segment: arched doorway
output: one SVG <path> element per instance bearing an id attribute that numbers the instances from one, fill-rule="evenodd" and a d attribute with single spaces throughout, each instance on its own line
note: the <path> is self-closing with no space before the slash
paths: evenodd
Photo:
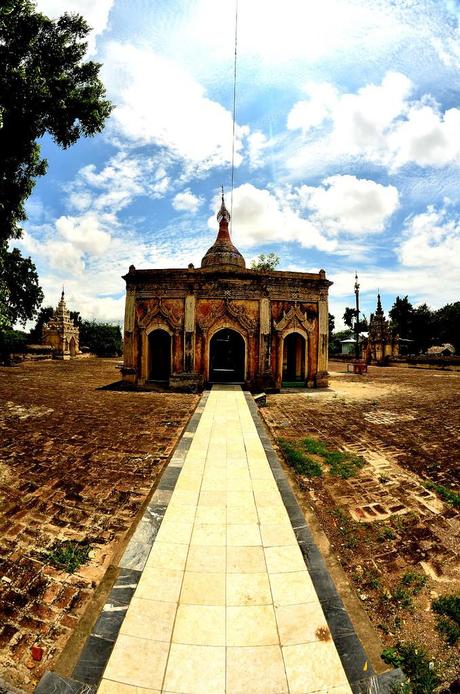
<path id="1" fill-rule="evenodd" d="M 71 337 L 69 344 L 69 346 L 70 356 L 74 357 L 76 354 L 76 345 L 75 338 L 73 337 Z"/>
<path id="2" fill-rule="evenodd" d="M 283 364 L 282 381 L 287 384 L 290 383 L 304 383 L 306 379 L 305 361 L 306 357 L 306 340 L 301 334 L 293 332 L 284 337 L 283 352 Z"/>
<path id="3" fill-rule="evenodd" d="M 148 337 L 149 345 L 149 380 L 156 381 L 168 381 L 171 371 L 171 336 L 165 330 L 157 329 L 151 332 Z"/>
<path id="4" fill-rule="evenodd" d="M 209 381 L 217 383 L 239 383 L 244 382 L 245 362 L 245 343 L 243 338 L 237 331 L 227 328 L 215 332 L 210 341 L 209 364 Z"/>

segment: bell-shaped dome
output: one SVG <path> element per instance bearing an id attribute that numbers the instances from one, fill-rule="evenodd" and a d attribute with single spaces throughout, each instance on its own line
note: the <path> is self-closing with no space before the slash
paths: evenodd
<path id="1" fill-rule="evenodd" d="M 216 240 L 206 253 L 201 262 L 201 268 L 221 270 L 230 269 L 245 269 L 246 265 L 243 257 L 236 247 L 232 243 L 229 232 L 229 228 L 230 215 L 225 206 L 223 190 L 222 192 L 222 201 L 220 209 L 217 215 L 217 220 L 219 223 L 219 230 Z"/>

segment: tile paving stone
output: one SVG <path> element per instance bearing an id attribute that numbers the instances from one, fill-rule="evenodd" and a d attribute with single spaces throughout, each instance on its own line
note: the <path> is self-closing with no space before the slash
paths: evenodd
<path id="1" fill-rule="evenodd" d="M 103 694 L 117 694 L 115 682 L 129 688 L 125 691 L 157 691 L 176 694 L 259 694 L 305 694 L 316 691 L 350 694 L 350 689 L 287 511 L 300 527 L 306 526 L 289 488 L 273 462 L 267 459 L 268 439 L 262 444 L 245 396 L 239 387 L 214 387 L 208 398 L 189 448 L 177 469 L 177 483 L 174 488 L 175 474 L 168 474 L 161 488 L 173 492 L 111 657 L 99 691 Z"/>

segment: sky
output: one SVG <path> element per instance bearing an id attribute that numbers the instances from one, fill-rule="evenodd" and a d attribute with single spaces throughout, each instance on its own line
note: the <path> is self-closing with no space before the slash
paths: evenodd
<path id="1" fill-rule="evenodd" d="M 433 309 L 460 299 L 460 1 L 447 0 L 239 0 L 236 103 L 234 191 L 231 197 L 235 0 L 37 0 L 37 9 L 54 18 L 66 11 L 81 13 L 92 27 L 87 57 L 102 63 L 101 76 L 114 109 L 103 132 L 63 151 L 45 136 L 41 153 L 49 160 L 48 174 L 39 180 L 27 204 L 28 218 L 19 248 L 35 262 L 45 296 L 44 305 L 57 305 L 63 284 L 69 309 L 79 310 L 84 318 L 120 322 L 123 318 L 125 284 L 121 277 L 132 263 L 138 268 L 196 267 L 215 238 L 220 185 L 225 187 L 227 205 L 232 211 L 232 239 L 249 263 L 261 253 L 274 252 L 281 258 L 278 269 L 316 273 L 322 267 L 331 281 L 330 308 L 339 329 L 344 308 L 354 303 L 354 271 L 358 271 L 364 315 L 374 310 L 379 289 L 384 310 L 391 308 L 396 295 L 407 296 L 415 306 L 426 301 Z"/>

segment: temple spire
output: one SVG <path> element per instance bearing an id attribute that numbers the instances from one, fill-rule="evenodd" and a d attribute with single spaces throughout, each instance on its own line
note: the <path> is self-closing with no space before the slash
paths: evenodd
<path id="1" fill-rule="evenodd" d="M 229 231 L 230 214 L 225 205 L 224 192 L 223 186 L 221 186 L 221 205 L 217 215 L 217 219 L 219 226 L 217 237 L 213 245 L 207 252 L 202 260 L 201 267 L 205 267 L 234 269 L 238 268 L 245 269 L 245 262 L 243 257 L 232 243 Z"/>
<path id="2" fill-rule="evenodd" d="M 376 314 L 383 314 L 383 311 L 381 303 L 381 299 L 380 294 L 378 289 L 377 299 L 377 303 Z"/>

